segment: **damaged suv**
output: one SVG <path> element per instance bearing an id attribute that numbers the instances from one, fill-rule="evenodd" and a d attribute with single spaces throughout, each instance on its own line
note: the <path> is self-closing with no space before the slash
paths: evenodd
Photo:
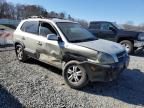
<path id="1" fill-rule="evenodd" d="M 116 78 L 122 72 L 126 69 L 129 63 L 129 57 L 127 53 L 123 47 L 120 44 L 106 40 L 98 39 L 88 31 L 78 24 L 78 23 L 66 20 L 58 19 L 52 19 L 32 18 L 28 18 L 30 19 L 23 20 L 19 25 L 14 33 L 15 49 L 16 55 L 19 61 L 24 61 L 31 57 L 35 59 L 39 60 L 52 65 L 63 70 L 63 76 L 66 82 L 71 88 L 75 88 L 76 89 L 81 88 L 88 84 L 89 81 L 111 81 Z"/>

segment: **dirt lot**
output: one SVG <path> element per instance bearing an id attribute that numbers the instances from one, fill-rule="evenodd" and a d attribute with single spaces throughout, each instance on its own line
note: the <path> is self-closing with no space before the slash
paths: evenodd
<path id="1" fill-rule="evenodd" d="M 81 90 L 74 90 L 68 87 L 65 83 L 61 75 L 61 70 L 55 68 L 49 65 L 47 65 L 38 61 L 31 59 L 25 63 L 20 62 L 16 59 L 14 51 L 12 47 L 8 48 L 1 48 L 0 51 L 0 108 L 20 108 L 25 107 L 29 108 L 34 107 L 39 108 L 43 108 L 47 107 L 52 108 L 82 108 L 80 107 L 87 108 L 98 108 L 102 107 L 107 108 L 139 108 L 144 107 L 144 52 L 138 52 L 135 56 L 131 56 L 131 59 L 129 69 L 122 73 L 120 77 L 115 81 L 107 83 L 101 83 L 99 82 L 90 84 L 85 88 Z"/>

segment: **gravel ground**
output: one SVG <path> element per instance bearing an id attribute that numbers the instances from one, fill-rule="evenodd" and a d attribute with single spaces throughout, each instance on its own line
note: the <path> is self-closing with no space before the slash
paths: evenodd
<path id="1" fill-rule="evenodd" d="M 0 108 L 24 108 L 22 107 L 31 108 L 98 108 L 102 107 L 107 108 L 140 108 L 144 107 L 144 57 L 142 53 L 131 57 L 130 65 L 127 71 L 122 73 L 118 79 L 112 82 L 104 83 L 97 82 L 95 83 L 91 83 L 85 88 L 81 90 L 75 90 L 68 87 L 65 83 L 61 75 L 61 70 L 55 68 L 51 66 L 32 59 L 28 60 L 27 63 L 22 63 L 17 60 L 14 52 L 13 48 L 9 47 L 7 48 L 0 48 Z"/>

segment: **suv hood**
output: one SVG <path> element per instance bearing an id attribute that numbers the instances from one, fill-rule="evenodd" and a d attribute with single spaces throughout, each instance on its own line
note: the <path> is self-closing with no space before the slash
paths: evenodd
<path id="1" fill-rule="evenodd" d="M 91 41 L 78 43 L 74 43 L 77 45 L 88 48 L 94 50 L 106 53 L 111 54 L 115 54 L 119 53 L 123 51 L 125 51 L 125 50 L 120 44 L 113 42 L 101 39 L 99 39 L 97 40 Z"/>

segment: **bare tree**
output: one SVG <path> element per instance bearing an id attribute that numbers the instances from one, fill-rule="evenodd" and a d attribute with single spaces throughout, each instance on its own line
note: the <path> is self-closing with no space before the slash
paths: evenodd
<path id="1" fill-rule="evenodd" d="M 88 28 L 88 22 L 86 20 L 82 20 L 78 19 L 79 20 L 75 20 L 80 23 L 83 27 Z"/>
<path id="2" fill-rule="evenodd" d="M 42 16 L 46 18 L 56 18 L 67 19 L 72 21 L 76 21 L 80 23 L 82 26 L 86 27 L 88 26 L 88 22 L 84 20 L 76 19 L 72 17 L 70 16 L 72 15 L 66 15 L 66 13 L 62 12 L 58 13 L 53 11 L 49 12 L 44 8 L 42 6 L 36 5 L 27 5 L 19 4 L 13 5 L 13 4 L 8 2 L 5 0 L 0 0 L 0 18 L 4 18 L 11 19 L 21 20 L 27 18 L 31 16 Z"/>
<path id="3" fill-rule="evenodd" d="M 123 24 L 123 27 L 127 30 L 131 30 L 134 31 L 132 30 L 137 31 L 144 31 L 144 24 L 137 25 L 137 26 L 133 24 L 125 23 L 127 24 Z"/>
<path id="4" fill-rule="evenodd" d="M 59 17 L 62 19 L 65 19 L 66 15 L 64 12 L 60 12 L 62 13 L 59 13 Z"/>

